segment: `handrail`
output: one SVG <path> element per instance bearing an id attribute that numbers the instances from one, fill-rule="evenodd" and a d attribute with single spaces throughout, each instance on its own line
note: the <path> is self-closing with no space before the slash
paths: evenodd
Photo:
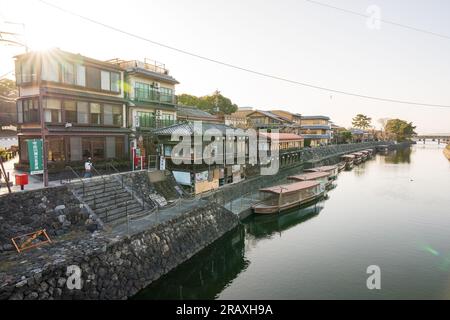
<path id="1" fill-rule="evenodd" d="M 104 176 L 103 175 L 99 175 L 101 174 L 96 170 L 94 166 L 91 166 L 91 170 L 92 168 L 96 174 L 102 178 L 103 182 L 104 189 L 103 192 L 107 191 L 106 190 L 106 180 Z"/>
<path id="2" fill-rule="evenodd" d="M 108 166 L 113 169 L 116 173 L 121 175 L 121 180 L 122 188 L 124 188 L 124 175 L 122 174 L 121 173 L 112 163 L 113 162 L 111 162 L 107 163 Z"/>
<path id="3" fill-rule="evenodd" d="M 76 172 L 71 166 L 66 166 L 66 168 L 69 168 L 82 183 L 83 189 L 83 197 L 85 194 L 85 182 L 83 180 Z"/>

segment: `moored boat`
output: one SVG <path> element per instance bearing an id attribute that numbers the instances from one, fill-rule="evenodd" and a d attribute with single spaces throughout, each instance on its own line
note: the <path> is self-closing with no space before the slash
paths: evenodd
<path id="1" fill-rule="evenodd" d="M 354 155 L 348 154 L 349 155 L 345 155 L 341 156 L 341 158 L 345 163 L 345 168 L 346 170 L 350 170 L 354 167 L 354 163 L 355 157 Z"/>
<path id="2" fill-rule="evenodd" d="M 330 188 L 332 184 L 332 180 L 329 179 L 330 173 L 328 172 L 311 172 L 309 173 L 304 173 L 299 175 L 291 176 L 288 177 L 288 180 L 303 181 L 317 181 L 326 189 Z"/>
<path id="3" fill-rule="evenodd" d="M 357 165 L 362 163 L 363 161 L 363 154 L 358 152 L 354 152 L 356 153 L 351 154 L 355 156 L 354 163 L 355 164 Z"/>
<path id="4" fill-rule="evenodd" d="M 337 179 L 338 174 L 339 170 L 338 171 L 338 166 L 334 165 L 330 165 L 332 166 L 324 166 L 303 170 L 306 172 L 326 172 L 330 173 L 329 179 L 333 180 Z"/>
<path id="5" fill-rule="evenodd" d="M 260 189 L 260 192 L 265 195 L 265 199 L 251 206 L 255 213 L 262 214 L 269 214 L 276 213 L 309 203 L 323 196 L 326 191 L 318 181 L 301 181 L 290 184 L 275 186 L 273 187 Z"/>
<path id="6" fill-rule="evenodd" d="M 342 161 L 337 165 L 338 167 L 338 172 L 339 172 L 343 171 L 346 167 L 346 161 Z"/>

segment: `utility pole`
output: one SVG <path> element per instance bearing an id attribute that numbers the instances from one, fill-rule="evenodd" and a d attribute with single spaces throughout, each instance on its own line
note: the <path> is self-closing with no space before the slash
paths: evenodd
<path id="1" fill-rule="evenodd" d="M 43 104 L 42 83 L 42 55 L 39 55 L 38 66 L 38 72 L 36 73 L 38 78 L 39 101 L 39 105 L 40 123 L 42 140 L 43 150 L 43 179 L 44 187 L 48 187 L 48 149 L 46 139 L 46 135 L 45 120 Z"/>

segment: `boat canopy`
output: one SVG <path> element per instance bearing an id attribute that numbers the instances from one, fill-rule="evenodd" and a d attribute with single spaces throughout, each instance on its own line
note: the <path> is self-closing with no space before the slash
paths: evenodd
<path id="1" fill-rule="evenodd" d="M 302 190 L 311 188 L 316 186 L 320 184 L 319 182 L 315 181 L 300 181 L 302 182 L 297 182 L 295 183 L 277 186 L 272 187 L 268 188 L 260 189 L 260 192 L 264 192 L 278 194 L 284 194 L 296 192 Z"/>
<path id="2" fill-rule="evenodd" d="M 336 170 L 338 167 L 334 165 L 330 165 L 332 166 L 323 166 L 315 168 L 312 168 L 312 170 L 319 171 L 329 171 Z"/>
<path id="3" fill-rule="evenodd" d="M 315 172 L 307 173 L 299 175 L 287 177 L 289 178 L 287 179 L 304 181 L 314 180 L 330 176 L 331 173 L 329 172 L 323 172 L 319 171 L 321 172 Z"/>
<path id="4" fill-rule="evenodd" d="M 351 154 L 347 154 L 349 155 L 344 155 L 340 158 L 351 158 L 351 159 L 355 158 L 355 155 Z"/>

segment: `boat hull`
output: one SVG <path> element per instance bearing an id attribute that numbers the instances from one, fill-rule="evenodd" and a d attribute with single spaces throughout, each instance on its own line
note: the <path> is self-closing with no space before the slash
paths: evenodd
<path id="1" fill-rule="evenodd" d="M 326 193 L 326 191 L 322 191 L 322 192 L 312 197 L 303 200 L 290 203 L 280 206 L 260 206 L 256 205 L 252 207 L 254 213 L 259 214 L 277 214 L 284 211 L 294 208 L 306 205 L 315 201 L 323 197 Z"/>

